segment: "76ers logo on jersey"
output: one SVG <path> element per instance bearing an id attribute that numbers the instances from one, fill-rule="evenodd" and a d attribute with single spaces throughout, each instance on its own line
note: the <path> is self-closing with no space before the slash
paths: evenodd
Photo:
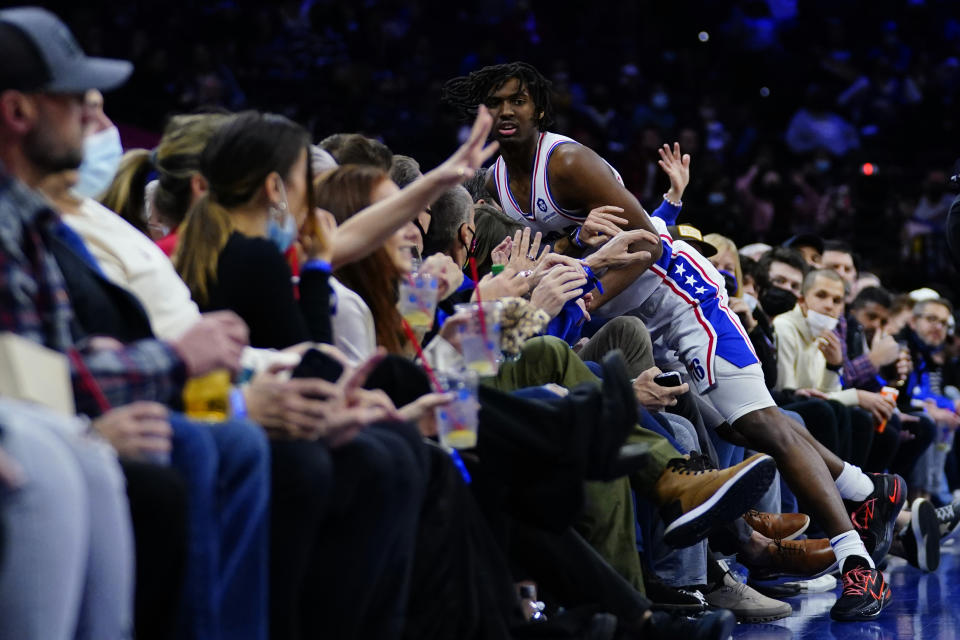
<path id="1" fill-rule="evenodd" d="M 542 212 L 546 212 L 547 210 L 547 205 L 544 199 L 540 197 L 537 201 L 537 208 Z"/>

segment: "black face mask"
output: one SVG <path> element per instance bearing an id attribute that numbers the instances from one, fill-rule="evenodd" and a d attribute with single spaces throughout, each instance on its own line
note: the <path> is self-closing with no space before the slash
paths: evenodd
<path id="1" fill-rule="evenodd" d="M 771 286 L 759 296 L 759 302 L 766 314 L 771 318 L 791 310 L 796 306 L 797 298 L 793 292 L 776 286 Z"/>

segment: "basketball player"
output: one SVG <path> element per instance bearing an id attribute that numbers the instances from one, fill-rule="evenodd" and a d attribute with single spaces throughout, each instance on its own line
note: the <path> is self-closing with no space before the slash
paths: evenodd
<path id="1" fill-rule="evenodd" d="M 494 121 L 492 136 L 500 143 L 501 155 L 488 171 L 487 190 L 497 198 L 505 214 L 551 238 L 566 236 L 579 246 L 589 246 L 617 228 L 602 224 L 614 210 L 626 229 L 643 229 L 657 234 L 660 246 L 645 248 L 653 255 L 650 263 L 628 271 L 606 273 L 601 280 L 605 291 L 594 304 L 600 318 L 630 313 L 643 319 L 652 337 L 674 350 L 685 366 L 698 392 L 715 407 L 728 424 L 719 432 L 734 443 L 772 455 L 794 493 L 808 505 L 828 534 L 843 576 L 843 593 L 831 610 L 832 618 L 842 621 L 875 619 L 891 598 L 891 591 L 874 562 L 886 555 L 892 540 L 895 520 L 905 501 L 906 485 L 898 475 L 868 475 L 836 457 L 800 426 L 780 413 L 765 387 L 762 371 L 742 326 L 727 306 L 727 296 L 720 273 L 692 247 L 683 241 L 672 241 L 662 220 L 650 218 L 626 187 L 615 170 L 596 153 L 569 138 L 546 130 L 552 115 L 549 81 L 530 65 L 520 62 L 487 67 L 444 84 L 443 100 L 471 119 L 481 103 L 491 111 Z"/>

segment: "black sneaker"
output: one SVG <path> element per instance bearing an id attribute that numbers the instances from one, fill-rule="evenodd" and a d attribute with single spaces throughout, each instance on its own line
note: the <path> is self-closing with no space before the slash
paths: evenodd
<path id="1" fill-rule="evenodd" d="M 936 570 L 940 562 L 940 547 L 939 522 L 935 508 L 928 500 L 921 498 L 916 498 L 911 505 L 911 523 L 904 532 L 898 535 L 895 543 L 891 548 L 891 554 L 897 547 L 899 552 L 894 554 L 905 558 L 911 565 L 924 571 L 931 572 Z"/>
<path id="2" fill-rule="evenodd" d="M 879 562 L 887 554 L 894 539 L 896 517 L 903 508 L 906 498 L 906 482 L 897 474 L 868 474 L 874 484 L 874 492 L 863 502 L 846 502 L 854 526 L 875 563 Z"/>
<path id="3" fill-rule="evenodd" d="M 955 500 L 953 503 L 936 509 L 936 512 L 939 524 L 939 531 L 941 540 L 945 540 L 951 537 L 960 527 L 960 500 Z"/>
<path id="4" fill-rule="evenodd" d="M 736 617 L 729 611 L 721 609 L 707 612 L 699 616 L 690 617 L 654 611 L 643 627 L 641 637 L 647 640 L 676 640 L 680 638 L 687 640 L 726 640 L 730 638 L 736 625 Z"/>
<path id="5" fill-rule="evenodd" d="M 844 622 L 853 621 L 867 621 L 876 619 L 884 607 L 888 604 L 892 597 L 891 591 L 885 580 L 881 571 L 868 567 L 858 559 L 849 558 L 845 563 L 844 567 L 850 567 L 843 574 L 843 590 L 840 597 L 831 608 L 831 616 L 833 620 Z"/>
<path id="6" fill-rule="evenodd" d="M 688 615 L 706 611 L 708 605 L 701 591 L 697 587 L 687 588 L 680 588 L 669 586 L 644 564 L 641 565 L 646 596 L 651 602 L 651 608 L 655 610 L 686 612 Z"/>

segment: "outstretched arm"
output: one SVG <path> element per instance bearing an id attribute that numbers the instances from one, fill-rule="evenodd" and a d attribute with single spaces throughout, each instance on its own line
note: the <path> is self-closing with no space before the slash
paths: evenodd
<path id="1" fill-rule="evenodd" d="M 343 223 L 337 230 L 332 259 L 333 269 L 362 259 L 377 249 L 399 228 L 411 220 L 447 190 L 460 184 L 474 173 L 499 148 L 496 142 L 485 145 L 493 120 L 485 107 L 481 106 L 468 139 L 450 158 L 397 193 L 364 209 Z"/>
<path id="2" fill-rule="evenodd" d="M 618 181 L 610 167 L 593 151 L 580 145 L 567 144 L 557 147 L 550 164 L 550 183 L 557 186 L 554 190 L 558 202 L 564 209 L 588 211 L 606 205 L 616 206 L 623 210 L 617 215 L 627 221 L 626 230 L 646 230 L 653 236 L 636 242 L 631 248 L 635 251 L 644 251 L 650 254 L 650 260 L 639 261 L 624 268 L 609 271 L 602 279 L 604 294 L 595 297 L 590 305 L 590 311 L 597 308 L 623 291 L 661 255 L 662 249 L 658 234 L 646 212 L 634 196 Z"/>

